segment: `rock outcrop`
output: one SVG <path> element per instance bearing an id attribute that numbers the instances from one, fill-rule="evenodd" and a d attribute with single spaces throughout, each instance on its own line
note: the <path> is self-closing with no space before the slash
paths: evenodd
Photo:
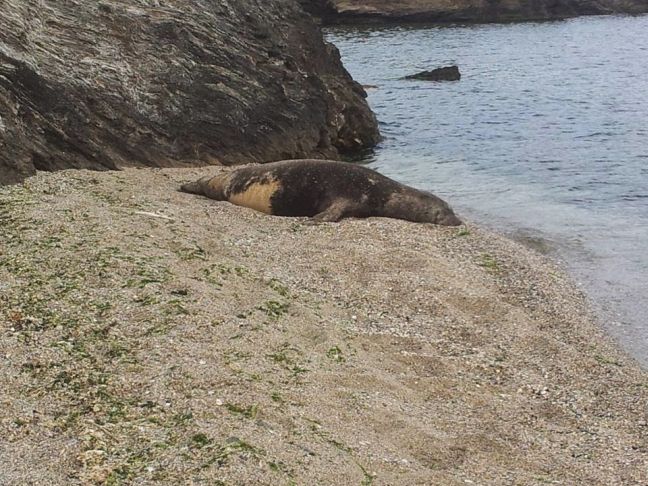
<path id="1" fill-rule="evenodd" d="M 445 67 L 438 68 L 428 71 L 424 71 L 411 75 L 406 76 L 402 79 L 433 81 L 456 81 L 460 80 L 461 76 L 460 72 L 457 66 L 447 66 Z"/>
<path id="2" fill-rule="evenodd" d="M 16 182 L 38 170 L 73 168 L 109 169 L 125 166 L 166 166 L 248 162 L 309 156 L 338 157 L 341 153 L 366 148 L 379 140 L 376 121 L 364 99 L 364 91 L 344 70 L 335 47 L 325 43 L 315 24 L 294 0 L 227 0 L 103 1 L 4 0 L 0 12 L 0 183 Z"/>
<path id="3" fill-rule="evenodd" d="M 470 0 L 300 0 L 306 9 L 321 18 L 327 23 L 367 21 L 430 22 L 497 22 L 556 19 L 585 15 L 620 13 L 641 13 L 648 12 L 648 0 Z"/>

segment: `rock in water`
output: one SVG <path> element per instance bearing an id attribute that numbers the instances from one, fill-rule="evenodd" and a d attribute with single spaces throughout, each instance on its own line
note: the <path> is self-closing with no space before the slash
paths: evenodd
<path id="1" fill-rule="evenodd" d="M 457 66 L 449 66 L 445 67 L 437 68 L 430 71 L 423 71 L 413 75 L 405 76 L 405 79 L 436 81 L 458 81 L 461 77 L 459 70 Z"/>
<path id="2" fill-rule="evenodd" d="M 336 48 L 324 42 L 320 31 L 294 0 L 167 0 L 163 2 L 104 0 L 100 1 L 4 0 L 0 12 L 0 183 L 16 182 L 36 171 L 70 168 L 110 169 L 125 166 L 167 166 L 262 161 L 298 157 L 331 157 L 373 145 L 378 139 L 377 123 L 366 103 L 364 90 L 344 71 Z"/>

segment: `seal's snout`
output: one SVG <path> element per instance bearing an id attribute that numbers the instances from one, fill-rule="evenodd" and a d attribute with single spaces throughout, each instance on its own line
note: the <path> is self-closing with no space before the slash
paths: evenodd
<path id="1" fill-rule="evenodd" d="M 451 213 L 442 218 L 440 222 L 441 225 L 450 226 L 458 226 L 464 223 L 452 212 Z"/>
<path id="2" fill-rule="evenodd" d="M 450 206 L 444 201 L 432 195 L 434 203 L 431 212 L 429 221 L 435 224 L 445 226 L 457 226 L 463 224 L 463 222 L 456 215 Z"/>

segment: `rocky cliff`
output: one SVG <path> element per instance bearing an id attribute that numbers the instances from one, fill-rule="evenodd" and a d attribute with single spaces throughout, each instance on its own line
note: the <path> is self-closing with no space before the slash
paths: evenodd
<path id="1" fill-rule="evenodd" d="M 190 0 L 103 0 L 98 2 L 39 0 L 2 0 L 0 12 L 0 183 L 16 182 L 38 170 L 73 168 L 105 169 L 126 166 L 167 166 L 258 161 L 305 156 L 337 157 L 341 153 L 370 146 L 378 140 L 377 124 L 365 101 L 363 91 L 342 67 L 336 48 L 323 42 L 320 32 L 294 0 Z"/>
<path id="2" fill-rule="evenodd" d="M 300 0 L 306 9 L 329 23 L 356 21 L 408 21 L 431 22 L 496 22 L 557 19 L 582 15 L 610 14 L 615 13 L 641 13 L 648 12 L 648 0 Z"/>

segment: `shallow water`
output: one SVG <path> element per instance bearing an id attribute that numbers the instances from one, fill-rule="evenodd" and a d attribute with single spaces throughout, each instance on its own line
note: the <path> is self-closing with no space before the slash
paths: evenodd
<path id="1" fill-rule="evenodd" d="M 368 90 L 370 103 L 379 120 L 384 140 L 367 160 L 371 166 L 404 183 L 434 191 L 467 217 L 517 236 L 545 239 L 584 287 L 610 333 L 644 365 L 648 363 L 648 16 L 636 17 L 583 17 L 559 22 L 489 25 L 453 26 L 342 27 L 327 29 L 327 37 L 340 49 L 345 66 L 359 83 L 378 86 Z M 435 83 L 399 79 L 407 74 L 456 63 L 463 74 L 460 82 Z"/>

